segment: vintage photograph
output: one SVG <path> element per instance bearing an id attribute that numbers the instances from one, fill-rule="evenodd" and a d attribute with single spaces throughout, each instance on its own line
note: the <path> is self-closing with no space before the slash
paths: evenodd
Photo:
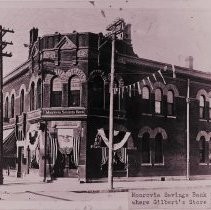
<path id="1" fill-rule="evenodd" d="M 0 93 L 0 166 L 0 209 L 23 210 L 123 210 L 152 209 L 211 209 L 211 43 L 211 2 L 207 0 L 202 2 L 198 0 L 109 0 L 84 0 L 52 1 L 14 0 L 4 1 L 0 0 Z"/>

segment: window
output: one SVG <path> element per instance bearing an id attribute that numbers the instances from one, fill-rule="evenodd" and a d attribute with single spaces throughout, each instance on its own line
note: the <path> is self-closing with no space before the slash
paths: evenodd
<path id="1" fill-rule="evenodd" d="M 209 119 L 211 119 L 211 98 L 209 98 Z"/>
<path id="2" fill-rule="evenodd" d="M 11 118 L 14 118 L 14 93 L 11 98 Z"/>
<path id="3" fill-rule="evenodd" d="M 34 110 L 35 108 L 35 85 L 33 81 L 31 85 L 30 96 L 30 111 Z"/>
<path id="4" fill-rule="evenodd" d="M 69 103 L 68 104 L 73 107 L 80 106 L 81 94 L 81 82 L 78 76 L 74 76 L 70 78 L 69 83 L 69 101 L 68 99 Z"/>
<path id="5" fill-rule="evenodd" d="M 62 103 L 62 84 L 60 78 L 56 77 L 52 80 L 51 87 L 51 107 L 61 107 Z"/>
<path id="6" fill-rule="evenodd" d="M 118 90 L 117 92 L 118 85 L 118 81 L 114 80 L 114 87 L 113 85 L 114 89 L 113 87 L 114 93 L 114 110 L 118 110 L 120 109 L 119 105 L 120 105 L 119 101 L 120 103 L 120 96 Z"/>
<path id="7" fill-rule="evenodd" d="M 95 76 L 90 82 L 89 84 L 90 96 L 89 98 L 90 104 L 91 109 L 92 107 L 97 108 L 102 108 L 104 105 L 104 82 L 102 78 L 102 77 L 99 76 Z"/>
<path id="8" fill-rule="evenodd" d="M 24 105 L 25 98 L 24 91 L 22 88 L 20 98 L 20 113 L 21 115 L 24 111 L 24 107 L 25 103 Z"/>
<path id="9" fill-rule="evenodd" d="M 205 163 L 206 161 L 206 157 L 205 153 L 206 145 L 205 137 L 204 136 L 202 137 L 201 138 L 199 142 L 199 155 L 200 163 Z"/>
<path id="10" fill-rule="evenodd" d="M 148 87 L 144 86 L 142 90 L 142 97 L 143 105 L 142 107 L 143 113 L 149 113 L 150 111 L 150 99 L 149 101 L 150 97 L 150 92 Z"/>
<path id="11" fill-rule="evenodd" d="M 163 141 L 162 134 L 160 133 L 158 133 L 155 138 L 155 158 L 154 163 L 157 164 L 162 164 L 163 162 Z"/>
<path id="12" fill-rule="evenodd" d="M 200 112 L 199 115 L 200 113 L 200 117 L 201 119 L 205 118 L 205 98 L 202 94 L 199 99 Z"/>
<path id="13" fill-rule="evenodd" d="M 148 164 L 151 163 L 150 156 L 150 137 L 149 133 L 144 133 L 141 141 L 141 149 L 142 163 Z"/>
<path id="14" fill-rule="evenodd" d="M 167 92 L 167 115 L 169 116 L 173 116 L 174 114 L 174 95 L 173 90 L 172 92 L 171 90 Z"/>
<path id="15" fill-rule="evenodd" d="M 7 96 L 6 98 L 5 103 L 5 118 L 8 119 L 8 115 L 9 109 L 8 111 L 9 106 L 8 108 L 9 104 L 9 100 Z"/>
<path id="16" fill-rule="evenodd" d="M 161 114 L 162 110 L 162 93 L 161 89 L 156 89 L 155 92 L 155 113 L 157 114 Z"/>
<path id="17" fill-rule="evenodd" d="M 37 87 L 37 107 L 38 109 L 41 108 L 42 93 L 41 90 L 41 80 L 38 80 Z"/>

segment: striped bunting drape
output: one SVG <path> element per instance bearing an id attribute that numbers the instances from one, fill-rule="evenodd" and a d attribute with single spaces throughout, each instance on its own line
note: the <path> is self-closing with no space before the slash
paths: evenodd
<path id="1" fill-rule="evenodd" d="M 76 166 L 80 165 L 79 164 L 79 160 L 80 150 L 80 137 L 73 137 L 73 159 Z"/>
<path id="2" fill-rule="evenodd" d="M 120 149 L 116 150 L 118 151 L 114 151 L 114 156 L 115 154 L 116 153 L 117 153 L 117 157 L 118 155 L 120 161 L 125 164 L 127 164 L 127 148 L 122 148 Z M 101 164 L 103 165 L 107 162 L 108 158 L 108 148 L 106 147 L 102 147 L 102 159 Z"/>
<path id="3" fill-rule="evenodd" d="M 48 144 L 47 152 L 48 150 L 48 155 L 50 155 L 50 162 L 53 166 L 54 165 L 56 160 L 57 156 L 58 145 L 57 138 L 53 137 L 52 136 L 49 131 L 47 134 L 48 143 L 47 146 Z"/>
<path id="4" fill-rule="evenodd" d="M 123 146 L 120 150 L 119 157 L 121 162 L 126 164 L 127 162 L 127 148 L 123 148 Z"/>
<path id="5" fill-rule="evenodd" d="M 108 151 L 107 147 L 102 147 L 102 160 L 101 164 L 103 165 L 107 162 L 108 158 Z"/>

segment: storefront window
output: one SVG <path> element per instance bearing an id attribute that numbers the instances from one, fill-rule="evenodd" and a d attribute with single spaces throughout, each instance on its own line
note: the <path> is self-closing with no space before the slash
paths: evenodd
<path id="1" fill-rule="evenodd" d="M 160 133 L 156 135 L 155 140 L 155 164 L 162 164 L 163 162 L 163 139 L 161 134 Z"/>

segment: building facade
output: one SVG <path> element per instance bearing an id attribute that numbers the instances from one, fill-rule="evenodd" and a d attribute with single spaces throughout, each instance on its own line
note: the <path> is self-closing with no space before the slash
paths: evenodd
<path id="1" fill-rule="evenodd" d="M 111 56 L 111 40 L 101 34 L 75 32 L 66 34 L 57 33 L 38 37 L 38 29 L 33 28 L 30 32 L 29 56 L 26 62 L 4 77 L 3 95 L 4 99 L 4 147 L 5 159 L 8 155 L 7 165 L 14 166 L 17 161 L 18 176 L 29 173 L 33 170 L 38 169 L 40 177 L 49 172 L 55 176 L 70 177 L 79 177 L 81 182 L 96 178 L 107 177 L 108 155 L 109 101 L 109 91 Z M 159 177 L 181 178 L 186 176 L 187 170 L 187 156 L 188 150 L 190 155 L 190 176 L 211 175 L 210 162 L 211 110 L 211 74 L 187 68 L 181 67 L 141 58 L 134 53 L 131 40 L 130 25 L 129 24 L 121 39 L 116 39 L 115 63 L 114 98 L 114 155 L 113 162 L 114 176 L 123 177 L 142 177 L 146 178 Z M 187 103 L 190 107 L 190 119 L 188 120 L 190 128 L 190 149 L 187 148 Z M 191 96 L 187 98 L 188 88 Z"/>

